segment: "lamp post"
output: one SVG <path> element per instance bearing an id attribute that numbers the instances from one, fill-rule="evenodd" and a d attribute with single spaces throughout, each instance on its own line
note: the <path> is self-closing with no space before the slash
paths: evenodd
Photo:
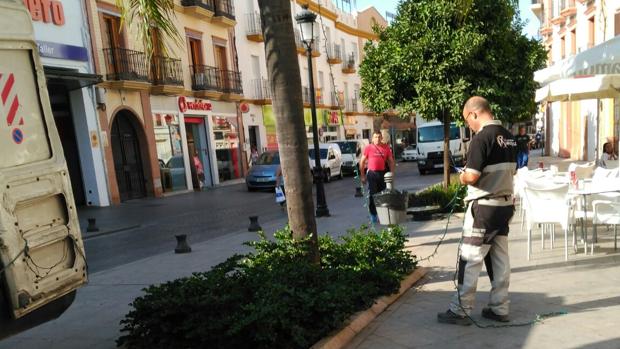
<path id="1" fill-rule="evenodd" d="M 308 61 L 309 83 L 313 137 L 314 154 L 315 164 L 313 172 L 316 185 L 316 202 L 317 200 L 316 213 L 316 217 L 330 216 L 329 211 L 326 203 L 323 182 L 323 172 L 321 162 L 317 122 L 314 85 L 313 79 L 312 58 L 312 46 L 314 42 L 314 26 L 316 18 L 315 14 L 308 10 L 307 6 L 303 6 L 303 10 L 294 18 L 300 27 L 301 39 L 306 48 L 306 52 Z"/>

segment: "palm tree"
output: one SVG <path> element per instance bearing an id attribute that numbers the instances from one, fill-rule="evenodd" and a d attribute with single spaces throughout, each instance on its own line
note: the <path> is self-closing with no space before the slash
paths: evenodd
<path id="1" fill-rule="evenodd" d="M 314 203 L 312 197 L 312 181 L 308 156 L 308 147 L 303 112 L 303 107 L 300 72 L 295 43 L 290 0 L 258 0 L 260 11 L 268 75 L 271 82 L 274 113 L 276 117 L 276 129 L 283 174 L 285 179 L 285 186 L 289 223 L 294 238 L 301 239 L 311 235 L 310 241 L 313 247 L 311 259 L 315 262 L 319 261 L 317 229 L 314 213 Z"/>
<path id="2" fill-rule="evenodd" d="M 138 37 L 141 42 L 148 61 L 150 60 L 155 49 L 154 45 L 155 41 L 153 37 L 153 30 L 155 27 L 157 32 L 162 38 L 166 38 L 176 45 L 182 45 L 182 38 L 173 20 L 176 16 L 174 10 L 174 0 L 116 0 L 116 6 L 120 9 L 122 22 L 127 22 L 130 27 L 135 26 L 137 30 Z M 162 54 L 167 55 L 167 46 L 163 44 L 159 48 Z"/>

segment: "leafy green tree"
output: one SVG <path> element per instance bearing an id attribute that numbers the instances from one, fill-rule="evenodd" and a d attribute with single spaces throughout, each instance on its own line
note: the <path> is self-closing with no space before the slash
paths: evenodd
<path id="1" fill-rule="evenodd" d="M 365 105 L 378 112 L 394 108 L 404 116 L 415 112 L 426 120 L 438 119 L 444 123 L 444 181 L 446 188 L 449 183 L 449 125 L 451 121 L 459 121 L 463 104 L 468 97 L 481 94 L 491 102 L 494 114 L 499 119 L 512 122 L 530 119 L 537 109 L 534 100 L 536 85 L 533 79 L 533 72 L 543 67 L 546 54 L 544 48 L 538 41 L 528 38 L 522 34 L 523 22 L 519 19 L 516 0 L 404 0 L 399 5 L 397 15 L 393 23 L 385 29 L 377 28 L 380 40 L 376 43 L 368 43 L 365 48 L 366 56 L 360 67 L 362 82 L 361 96 Z"/>

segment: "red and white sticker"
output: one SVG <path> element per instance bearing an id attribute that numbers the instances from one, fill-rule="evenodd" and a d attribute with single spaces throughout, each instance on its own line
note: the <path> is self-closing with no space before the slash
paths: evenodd
<path id="1" fill-rule="evenodd" d="M 18 117 L 19 105 L 19 98 L 16 91 L 17 90 L 15 77 L 13 73 L 5 74 L 7 73 L 0 73 L 0 113 L 6 122 L 7 126 L 24 125 L 24 120 L 22 117 Z M 12 128 L 11 137 L 16 144 L 20 144 L 23 142 L 24 134 L 20 128 Z"/>

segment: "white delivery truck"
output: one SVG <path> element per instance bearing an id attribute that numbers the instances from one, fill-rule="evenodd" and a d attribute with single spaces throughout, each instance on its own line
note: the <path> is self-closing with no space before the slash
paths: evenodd
<path id="1" fill-rule="evenodd" d="M 54 123 L 43 70 L 34 37 L 31 19 L 21 0 L 0 0 L 0 119 L 0 198 L 0 297 L 0 338 L 6 337 L 55 318 L 64 312 L 73 301 L 77 289 L 87 282 L 86 263 L 82 238 L 68 172 L 57 130 Z"/>
<path id="2" fill-rule="evenodd" d="M 420 175 L 424 175 L 430 171 L 439 169 L 443 170 L 444 164 L 443 158 L 444 146 L 444 124 L 438 120 L 426 121 L 419 115 L 416 119 L 416 135 L 418 159 L 417 164 Z M 449 147 L 451 159 L 450 166 L 464 166 L 466 154 L 466 146 L 469 139 L 469 134 L 468 129 L 459 126 L 454 122 L 450 124 L 450 134 Z"/>

